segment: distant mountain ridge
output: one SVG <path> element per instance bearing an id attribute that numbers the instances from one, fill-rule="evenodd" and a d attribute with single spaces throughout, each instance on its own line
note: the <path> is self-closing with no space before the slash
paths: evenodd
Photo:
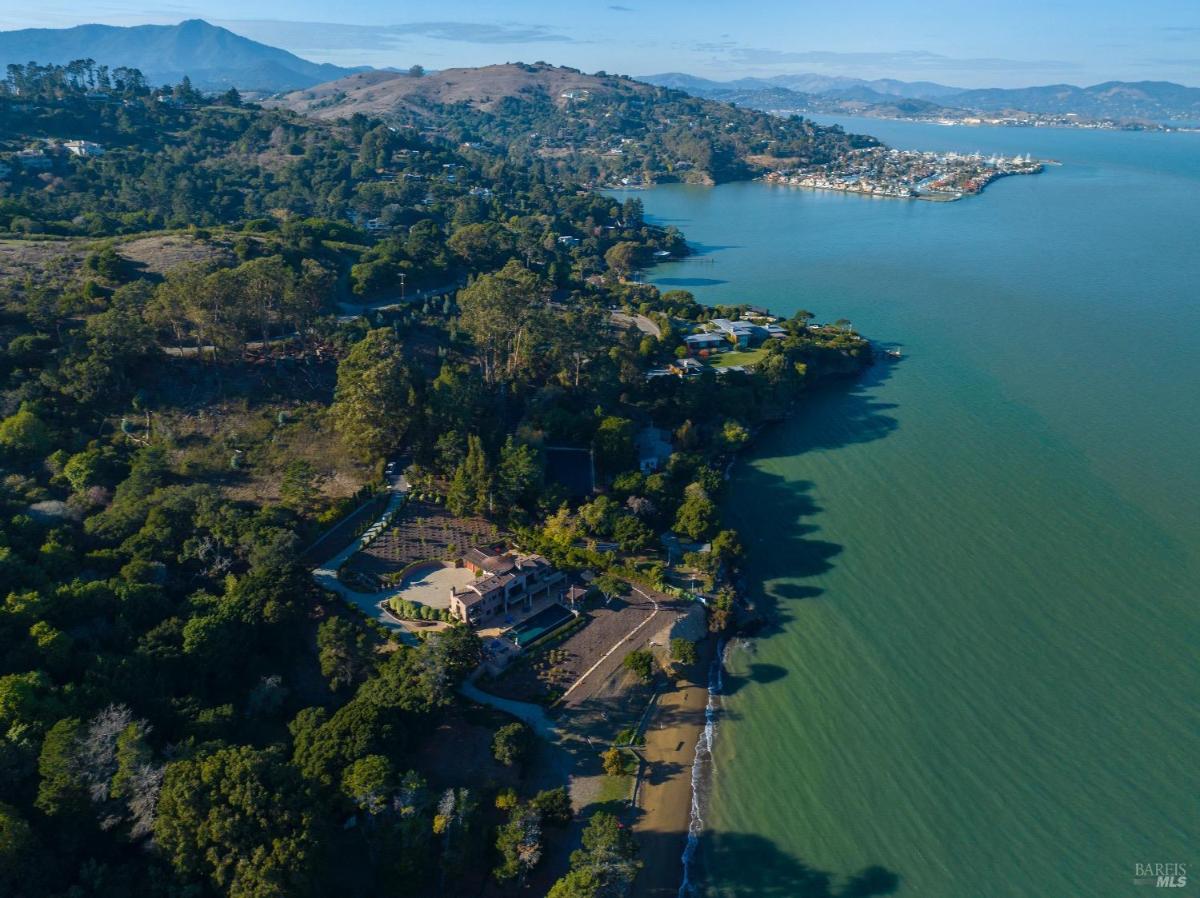
<path id="1" fill-rule="evenodd" d="M 240 89 L 272 92 L 298 89 L 333 80 L 364 69 L 314 63 L 283 50 L 246 38 L 197 18 L 174 25 L 145 25 L 126 27 L 92 24 L 63 29 L 25 29 L 0 32 L 0 67 L 12 63 L 65 64 L 75 59 L 89 58 L 109 67 L 125 66 L 140 69 L 152 84 L 176 83 L 186 75 L 197 88 L 216 90 L 235 86 Z"/>
<path id="2" fill-rule="evenodd" d="M 904 114 L 935 114 L 939 111 L 1001 112 L 1010 110 L 1049 115 L 1074 115 L 1096 119 L 1168 121 L 1173 120 L 1200 121 L 1200 89 L 1163 81 L 1122 82 L 1112 81 L 1086 87 L 1064 84 L 1017 88 L 964 89 L 930 82 L 908 82 L 891 79 L 871 80 L 810 74 L 782 75 L 766 78 L 744 78 L 721 82 L 677 72 L 640 76 L 638 80 L 707 97 L 762 108 L 781 109 L 790 108 L 830 111 L 831 104 L 854 102 L 880 107 L 879 112 L 894 106 Z"/>

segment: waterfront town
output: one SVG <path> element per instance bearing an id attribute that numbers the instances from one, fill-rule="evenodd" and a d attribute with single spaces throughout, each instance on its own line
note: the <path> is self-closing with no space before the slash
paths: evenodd
<path id="1" fill-rule="evenodd" d="M 883 147 L 872 147 L 851 151 L 835 162 L 772 172 L 763 179 L 770 183 L 858 193 L 875 196 L 948 201 L 979 193 L 994 180 L 1011 175 L 1037 174 L 1043 170 L 1046 163 L 1026 155 L 1007 157 L 905 150 Z"/>

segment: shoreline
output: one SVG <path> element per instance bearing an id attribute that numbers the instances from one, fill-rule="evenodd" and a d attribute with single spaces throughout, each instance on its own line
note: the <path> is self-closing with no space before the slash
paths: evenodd
<path id="1" fill-rule="evenodd" d="M 703 746 L 698 756 L 698 747 L 706 740 L 709 718 L 710 680 L 720 647 L 720 638 L 711 635 L 699 643 L 698 661 L 680 673 L 675 679 L 673 688 L 661 694 L 645 729 L 645 744 L 640 753 L 644 764 L 636 806 L 637 817 L 633 829 L 639 843 L 644 866 L 634 883 L 632 894 L 641 898 L 673 898 L 688 894 L 683 891 L 687 869 L 684 856 L 694 850 L 694 841 L 688 841 L 698 833 L 696 766 L 706 762 L 708 745 Z"/>

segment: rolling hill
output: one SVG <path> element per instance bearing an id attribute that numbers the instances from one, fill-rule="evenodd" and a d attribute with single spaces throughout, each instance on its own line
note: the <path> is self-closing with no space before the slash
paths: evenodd
<path id="1" fill-rule="evenodd" d="M 418 77 L 387 71 L 364 72 L 287 94 L 273 102 L 299 113 L 325 119 L 339 119 L 361 114 L 439 134 L 450 139 L 556 169 L 562 174 L 589 183 L 642 183 L 678 179 L 708 183 L 748 178 L 786 159 L 795 162 L 828 162 L 853 147 L 876 145 L 877 141 L 799 119 L 781 118 L 618 76 L 585 74 L 577 70 L 545 64 L 514 63 L 476 68 L 449 69 Z"/>

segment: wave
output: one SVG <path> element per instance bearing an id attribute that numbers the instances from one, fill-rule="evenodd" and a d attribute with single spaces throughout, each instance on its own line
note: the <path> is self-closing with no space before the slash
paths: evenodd
<path id="1" fill-rule="evenodd" d="M 696 894 L 691 881 L 692 865 L 703 827 L 703 810 L 708 784 L 714 770 L 713 753 L 723 680 L 724 661 L 727 643 L 723 638 L 719 642 L 715 656 L 709 670 L 708 687 L 708 698 L 705 711 L 706 725 L 697 743 L 692 768 L 691 785 L 692 789 L 690 814 L 687 839 L 682 856 L 683 875 L 677 898 L 693 898 Z"/>

